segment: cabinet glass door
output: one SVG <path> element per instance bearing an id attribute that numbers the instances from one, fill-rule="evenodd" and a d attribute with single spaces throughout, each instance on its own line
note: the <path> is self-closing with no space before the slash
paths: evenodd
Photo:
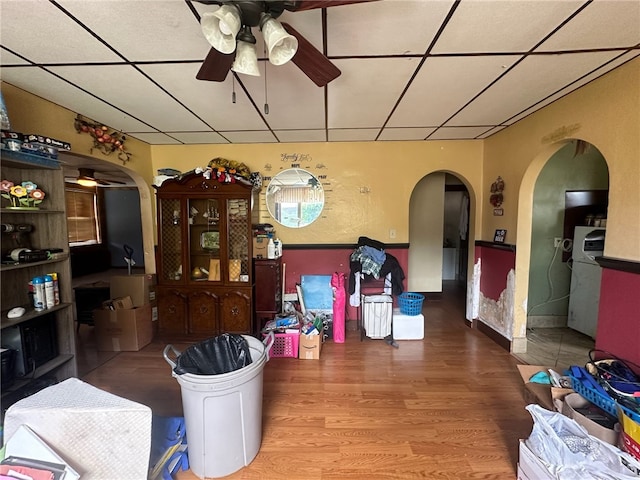
<path id="1" fill-rule="evenodd" d="M 251 264 L 249 256 L 249 239 L 247 234 L 250 230 L 250 220 L 249 201 L 245 199 L 228 199 L 226 207 L 228 230 L 228 241 L 229 255 L 228 280 L 231 282 L 241 282 L 248 283 L 249 281 Z"/>
<path id="2" fill-rule="evenodd" d="M 221 282 L 221 251 L 219 202 L 215 199 L 189 199 L 187 206 L 189 233 L 189 270 L 188 274 L 191 281 L 198 282 Z"/>
<path id="3" fill-rule="evenodd" d="M 165 281 L 179 281 L 182 277 L 182 231 L 181 208 L 179 199 L 160 199 L 161 219 L 161 227 L 160 231 L 161 239 L 162 256 L 160 261 L 161 267 L 160 276 Z"/>

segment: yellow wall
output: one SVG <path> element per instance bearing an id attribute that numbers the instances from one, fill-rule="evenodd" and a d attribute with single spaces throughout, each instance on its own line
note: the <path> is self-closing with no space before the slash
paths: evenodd
<path id="1" fill-rule="evenodd" d="M 153 170 L 170 167 L 186 171 L 205 165 L 213 158 L 220 157 L 243 162 L 253 171 L 257 171 L 266 177 L 273 176 L 280 170 L 291 166 L 291 157 L 283 160 L 282 155 L 298 154 L 300 167 L 308 170 L 317 175 L 327 175 L 322 181 L 325 190 L 326 206 L 320 219 L 309 226 L 301 229 L 286 228 L 275 223 L 268 215 L 261 197 L 261 220 L 275 224 L 278 237 L 286 244 L 355 243 L 360 235 L 365 235 L 386 243 L 404 243 L 409 241 L 409 200 L 415 185 L 426 175 L 435 171 L 452 172 L 461 177 L 472 191 L 480 186 L 482 155 L 482 141 L 436 141 L 432 142 L 399 142 L 276 144 L 172 146 L 152 146 Z M 396 238 L 390 239 L 389 229 L 396 229 Z"/>

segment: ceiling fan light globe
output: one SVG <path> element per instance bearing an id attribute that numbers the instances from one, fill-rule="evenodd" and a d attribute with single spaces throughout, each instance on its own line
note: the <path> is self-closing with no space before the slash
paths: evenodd
<path id="1" fill-rule="evenodd" d="M 237 49 L 235 58 L 230 70 L 235 71 L 233 72 L 254 76 L 260 76 L 255 45 L 250 43 L 238 40 L 237 45 Z"/>
<path id="2" fill-rule="evenodd" d="M 273 65 L 282 65 L 290 61 L 297 52 L 298 44 L 297 38 L 287 32 L 277 20 L 270 18 L 263 22 L 261 26 L 264 39 L 267 48 L 269 60 Z"/>
<path id="3" fill-rule="evenodd" d="M 201 28 L 205 37 L 212 47 L 222 53 L 228 54 L 234 52 L 236 45 L 236 36 L 241 26 L 241 20 L 240 15 L 236 7 L 229 5 L 224 5 L 214 12 L 206 12 L 202 15 L 201 22 Z"/>
<path id="4" fill-rule="evenodd" d="M 97 181 L 95 180 L 80 178 L 78 178 L 77 181 L 78 184 L 87 187 L 93 187 L 97 186 Z"/>

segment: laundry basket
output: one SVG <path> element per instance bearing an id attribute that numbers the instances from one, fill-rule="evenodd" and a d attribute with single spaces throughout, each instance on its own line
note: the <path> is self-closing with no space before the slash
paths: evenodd
<path id="1" fill-rule="evenodd" d="M 391 335 L 393 300 L 390 295 L 382 294 L 376 295 L 362 295 L 361 299 L 362 309 L 362 318 L 365 335 L 373 339 L 381 339 Z"/>
<path id="2" fill-rule="evenodd" d="M 163 353 L 165 359 L 172 368 L 172 375 L 180 383 L 187 438 L 189 465 L 192 472 L 201 479 L 225 477 L 251 463 L 258 453 L 262 438 L 262 411 L 263 369 L 269 358 L 269 352 L 274 338 L 271 333 L 263 342 L 251 336 L 242 335 L 248 343 L 252 360 L 250 364 L 232 372 L 215 375 L 201 375 L 189 373 L 176 374 L 174 370 L 178 362 L 169 358 L 170 351 L 179 356 L 180 352 L 171 345 L 166 346 Z"/>
<path id="3" fill-rule="evenodd" d="M 408 292 L 404 292 L 398 296 L 398 303 L 400 310 L 402 314 L 411 316 L 418 315 L 422 313 L 422 306 L 424 298 L 424 295 L 418 293 Z"/>

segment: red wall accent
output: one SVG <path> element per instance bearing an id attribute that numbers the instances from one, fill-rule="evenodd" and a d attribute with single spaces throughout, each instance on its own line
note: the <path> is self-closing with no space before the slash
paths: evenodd
<path id="1" fill-rule="evenodd" d="M 326 249 L 320 248 L 288 249 L 283 250 L 283 261 L 286 265 L 285 278 L 285 293 L 296 293 L 296 284 L 300 282 L 302 275 L 330 275 L 336 272 L 343 272 L 346 278 L 345 287 L 347 291 L 347 319 L 353 320 L 357 318 L 357 310 L 349 305 L 348 279 L 350 271 L 349 264 L 350 255 L 354 252 L 354 248 L 340 248 Z M 390 249 L 384 250 L 396 258 L 408 278 L 408 249 Z M 407 284 L 405 279 L 405 289 Z"/>
<path id="2" fill-rule="evenodd" d="M 508 250 L 483 246 L 475 246 L 475 261 L 481 258 L 481 269 L 480 290 L 485 297 L 493 300 L 498 301 L 501 293 L 506 289 L 507 279 L 508 274 L 511 269 L 515 269 L 515 252 Z"/>
<path id="3" fill-rule="evenodd" d="M 640 274 L 621 271 L 603 267 L 602 276 L 597 330 L 595 348 L 612 353 L 618 357 L 640 365 Z"/>

